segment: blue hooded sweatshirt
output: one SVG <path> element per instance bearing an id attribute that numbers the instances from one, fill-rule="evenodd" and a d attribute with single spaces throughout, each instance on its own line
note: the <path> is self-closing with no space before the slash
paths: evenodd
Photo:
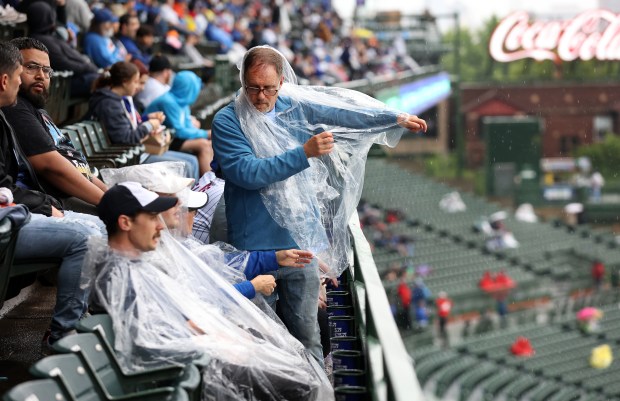
<path id="1" fill-rule="evenodd" d="M 175 136 L 180 139 L 188 139 L 207 138 L 208 134 L 206 130 L 197 128 L 192 125 L 190 106 L 196 101 L 202 85 L 200 78 L 194 73 L 190 71 L 182 71 L 175 75 L 170 91 L 157 98 L 149 105 L 145 111 L 146 114 L 158 111 L 164 112 L 166 119 L 164 123 L 167 127 L 174 128 L 176 132 Z"/>

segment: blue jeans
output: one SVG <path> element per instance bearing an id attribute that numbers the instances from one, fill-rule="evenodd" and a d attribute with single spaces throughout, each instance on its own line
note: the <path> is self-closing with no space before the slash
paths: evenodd
<path id="1" fill-rule="evenodd" d="M 70 210 L 64 210 L 63 213 L 66 220 L 82 220 L 82 224 L 87 226 L 86 229 L 97 229 L 102 236 L 107 237 L 107 230 L 102 220 L 97 216 L 84 213 L 75 212 Z"/>
<path id="2" fill-rule="evenodd" d="M 300 341 L 315 359 L 319 362 L 320 366 L 324 366 L 323 354 L 317 317 L 318 307 L 318 300 L 320 283 L 318 263 L 314 258 L 312 262 L 303 268 L 281 267 L 276 271 L 272 272 L 277 281 L 276 291 L 270 296 L 264 298 L 275 311 L 276 298 L 279 304 L 282 319 L 291 334 Z"/>
<path id="3" fill-rule="evenodd" d="M 160 155 L 149 155 L 144 163 L 151 163 L 167 161 L 180 161 L 185 163 L 185 176 L 189 178 L 194 178 L 197 182 L 200 178 L 198 161 L 197 157 L 191 154 L 182 152 L 174 151 L 167 151 Z"/>
<path id="4" fill-rule="evenodd" d="M 80 318 L 87 311 L 88 292 L 80 287 L 82 268 L 85 256 L 88 249 L 87 239 L 92 235 L 100 235 L 99 230 L 68 218 L 54 218 L 32 213 L 31 220 L 21 228 L 18 234 L 15 253 L 15 260 L 37 258 L 62 258 L 58 276 L 56 303 L 53 313 L 51 327 L 51 339 L 58 339 L 66 332 L 73 329 Z"/>

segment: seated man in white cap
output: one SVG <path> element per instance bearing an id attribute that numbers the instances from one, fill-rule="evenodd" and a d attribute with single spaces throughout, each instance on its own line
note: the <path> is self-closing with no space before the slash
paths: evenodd
<path id="1" fill-rule="evenodd" d="M 111 316 L 116 337 L 114 346 L 123 367 L 130 370 L 159 367 L 166 365 L 195 363 L 203 369 L 203 399 L 231 400 L 333 400 L 333 390 L 323 371 L 299 342 L 280 325 L 262 313 L 250 302 L 167 233 L 159 214 L 177 205 L 178 198 L 158 195 L 135 182 L 123 182 L 111 187 L 103 196 L 98 206 L 98 212 L 108 231 L 108 246 L 102 241 L 92 241 L 89 266 L 95 271 L 85 273 L 91 292 L 91 305 L 105 311 Z"/>
<path id="2" fill-rule="evenodd" d="M 212 265 L 209 261 L 216 259 L 220 262 L 216 265 L 230 267 L 219 271 L 237 290 L 249 299 L 253 299 L 258 292 L 264 295 L 271 295 L 276 285 L 274 276 L 266 273 L 277 270 L 280 266 L 293 267 L 303 267 L 312 260 L 312 252 L 294 249 L 277 251 L 240 251 L 227 244 L 221 243 L 206 245 L 192 237 L 193 218 L 198 210 L 206 205 L 208 199 L 206 193 L 191 191 L 188 187 L 193 184 L 193 179 L 184 177 L 183 172 L 184 164 L 176 162 L 161 162 L 147 165 L 138 165 L 115 169 L 105 169 L 101 171 L 104 181 L 109 185 L 125 181 L 136 181 L 146 188 L 161 195 L 179 197 L 179 203 L 161 214 L 170 233 L 180 242 L 208 265 Z"/>

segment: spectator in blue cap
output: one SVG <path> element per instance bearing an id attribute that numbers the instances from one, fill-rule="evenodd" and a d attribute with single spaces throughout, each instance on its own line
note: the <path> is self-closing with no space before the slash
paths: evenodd
<path id="1" fill-rule="evenodd" d="M 118 47 L 112 39 L 114 32 L 114 23 L 118 22 L 118 19 L 109 9 L 103 8 L 93 10 L 93 18 L 91 22 L 90 30 L 86 35 L 84 39 L 84 52 L 91 58 L 95 65 L 101 68 L 108 68 L 113 64 L 120 61 L 129 61 L 132 55 L 128 55 L 125 49 Z"/>

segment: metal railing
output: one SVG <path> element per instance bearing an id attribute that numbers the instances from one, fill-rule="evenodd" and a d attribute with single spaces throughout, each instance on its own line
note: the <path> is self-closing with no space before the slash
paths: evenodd
<path id="1" fill-rule="evenodd" d="M 352 237 L 354 248 L 354 261 L 351 273 L 353 279 L 351 287 L 358 306 L 356 312 L 358 334 L 362 342 L 367 358 L 367 381 L 366 386 L 373 401 L 415 401 L 424 400 L 424 396 L 415 373 L 412 360 L 406 349 L 392 315 L 391 309 L 371 252 L 369 244 L 361 230 L 357 213 L 356 212 L 348 224 Z"/>

